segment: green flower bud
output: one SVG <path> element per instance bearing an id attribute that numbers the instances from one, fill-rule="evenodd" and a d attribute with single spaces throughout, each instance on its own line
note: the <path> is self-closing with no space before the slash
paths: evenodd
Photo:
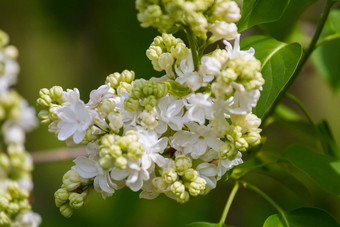
<path id="1" fill-rule="evenodd" d="M 111 156 L 109 155 L 105 155 L 105 156 L 99 159 L 99 161 L 98 161 L 100 166 L 105 170 L 111 169 L 110 168 L 112 165 L 113 164 L 113 160 Z"/>
<path id="2" fill-rule="evenodd" d="M 111 87 L 115 89 L 116 88 L 117 88 L 120 83 L 122 78 L 121 79 L 121 74 L 120 74 L 116 72 L 112 74 L 111 74 L 108 76 L 107 77 L 105 82 L 106 84 L 110 83 Z"/>
<path id="3" fill-rule="evenodd" d="M 223 82 L 228 83 L 230 83 L 236 80 L 238 76 L 233 69 L 227 68 L 227 69 L 222 71 L 221 73 L 221 77 L 223 81 Z"/>
<path id="4" fill-rule="evenodd" d="M 222 160 L 226 160 L 226 159 L 230 160 L 234 160 L 236 158 L 238 151 L 233 143 L 226 141 L 225 144 L 224 142 L 220 148 L 219 155 Z"/>
<path id="5" fill-rule="evenodd" d="M 83 207 L 84 201 L 84 197 L 80 194 L 74 192 L 70 194 L 69 199 L 69 203 L 70 207 L 74 209 L 79 209 L 82 205 Z"/>
<path id="6" fill-rule="evenodd" d="M 140 107 L 139 100 L 132 97 L 128 97 L 130 98 L 125 99 L 124 104 L 125 109 L 131 112 L 132 112 L 138 109 L 139 105 Z"/>
<path id="7" fill-rule="evenodd" d="M 245 138 L 249 145 L 252 146 L 258 146 L 261 142 L 261 135 L 259 133 L 255 132 L 251 132 L 247 134 L 246 138 Z"/>
<path id="8" fill-rule="evenodd" d="M 0 48 L 1 48 L 8 44 L 9 42 L 9 36 L 2 30 L 0 30 Z"/>
<path id="9" fill-rule="evenodd" d="M 55 203 L 57 207 L 60 207 L 68 201 L 69 193 L 66 189 L 62 188 L 58 189 L 54 194 L 55 199 Z"/>
<path id="10" fill-rule="evenodd" d="M 40 96 L 44 96 L 45 95 L 49 96 L 50 94 L 50 90 L 46 88 L 42 88 L 41 90 L 40 88 L 39 95 Z"/>
<path id="11" fill-rule="evenodd" d="M 108 99 L 103 99 L 98 108 L 100 112 L 103 112 L 108 114 L 109 113 L 113 112 L 116 106 L 114 100 Z"/>
<path id="12" fill-rule="evenodd" d="M 14 202 L 10 202 L 7 208 L 6 212 L 11 215 L 17 214 L 20 210 L 20 207 L 18 203 Z"/>
<path id="13" fill-rule="evenodd" d="M 197 177 L 194 181 L 190 183 L 188 188 L 189 190 L 190 195 L 194 196 L 198 196 L 200 193 L 200 192 L 204 190 L 206 186 L 206 182 L 203 178 L 199 177 Z"/>
<path id="14" fill-rule="evenodd" d="M 0 226 L 5 227 L 10 227 L 11 225 L 10 219 L 9 218 L 5 212 L 3 211 L 1 211 L 0 214 Z M 0 42 L 1 42 L 1 38 L 0 37 Z M 0 32 L 0 36 L 1 36 L 1 34 Z M 1 32 L 1 29 L 0 31 Z"/>
<path id="15" fill-rule="evenodd" d="M 178 175 L 182 176 L 184 173 L 184 171 L 192 167 L 192 163 L 191 159 L 185 156 L 178 156 L 177 158 L 176 156 L 175 163 L 176 170 L 178 174 Z"/>
<path id="16" fill-rule="evenodd" d="M 143 99 L 143 104 L 146 110 L 149 111 L 151 110 L 157 105 L 158 101 L 155 96 L 151 95 Z"/>
<path id="17" fill-rule="evenodd" d="M 129 83 L 129 84 L 135 79 L 135 75 L 134 71 L 125 70 L 121 73 L 122 81 L 122 82 Z"/>
<path id="18" fill-rule="evenodd" d="M 168 90 L 167 86 L 164 84 L 160 83 L 159 85 L 158 83 L 157 89 L 153 91 L 153 93 L 157 98 L 161 98 L 165 96 L 167 94 Z"/>
<path id="19" fill-rule="evenodd" d="M 37 99 L 37 104 L 43 107 L 49 107 L 51 105 L 52 101 L 51 97 L 48 95 L 42 95 L 44 96 L 40 96 L 42 97 Z"/>
<path id="20" fill-rule="evenodd" d="M 170 187 L 171 192 L 176 195 L 176 196 L 182 198 L 180 197 L 184 197 L 185 187 L 183 183 L 179 181 L 177 181 L 173 183 Z"/>
<path id="21" fill-rule="evenodd" d="M 8 209 L 9 203 L 9 199 L 4 196 L 1 196 L 0 194 L 0 211 L 6 211 Z"/>
<path id="22" fill-rule="evenodd" d="M 113 134 L 105 134 L 101 139 L 100 144 L 105 147 L 107 147 L 107 148 L 112 146 L 112 144 L 113 146 L 115 142 L 115 138 Z"/>
<path id="23" fill-rule="evenodd" d="M 149 59 L 149 60 L 153 61 L 151 60 L 158 60 L 159 57 L 162 53 L 162 48 L 158 46 L 150 46 L 148 50 L 147 48 L 146 54 Z"/>
<path id="24" fill-rule="evenodd" d="M 237 149 L 242 152 L 245 152 L 248 148 L 249 147 L 248 143 L 245 138 L 240 138 L 236 140 L 235 141 L 235 145 L 236 149 Z"/>
<path id="25" fill-rule="evenodd" d="M 63 177 L 63 186 L 66 190 L 71 191 L 72 191 L 79 187 L 81 179 L 80 178 L 79 174 L 74 170 L 69 170 L 68 173 L 67 171 Z"/>
<path id="26" fill-rule="evenodd" d="M 170 53 L 164 53 L 162 54 L 161 54 L 158 60 L 158 65 L 159 65 L 161 69 L 165 70 L 167 69 L 171 69 L 172 66 L 174 62 L 174 59 Z"/>
<path id="27" fill-rule="evenodd" d="M 58 99 L 62 97 L 63 93 L 63 88 L 59 86 L 54 86 L 49 90 L 51 98 L 57 101 Z"/>
<path id="28" fill-rule="evenodd" d="M 20 212 L 26 212 L 30 210 L 31 210 L 31 206 L 28 200 L 29 199 L 23 199 L 25 200 L 20 200 L 18 203 L 19 208 Z"/>
<path id="29" fill-rule="evenodd" d="M 167 183 L 170 184 L 176 181 L 178 177 L 178 176 L 175 169 L 173 168 L 168 168 L 164 170 L 163 169 L 162 176 L 163 180 Z"/>
<path id="30" fill-rule="evenodd" d="M 38 116 L 41 120 L 41 123 L 44 124 L 49 124 L 51 121 L 49 117 L 49 111 L 47 110 L 41 110 L 40 112 L 39 110 Z"/>
<path id="31" fill-rule="evenodd" d="M 66 218 L 70 218 L 73 214 L 74 210 L 71 208 L 69 204 L 65 204 L 61 206 L 60 209 L 59 208 L 61 214 Z"/>
<path id="32" fill-rule="evenodd" d="M 171 53 L 173 57 L 174 58 L 178 60 L 180 60 L 185 59 L 188 55 L 189 52 L 188 49 L 184 43 L 178 43 L 177 45 L 172 47 L 171 49 Z"/>
<path id="33" fill-rule="evenodd" d="M 189 201 L 190 197 L 189 193 L 186 191 L 179 197 L 176 197 L 176 201 L 183 204 Z"/>
<path id="34" fill-rule="evenodd" d="M 2 171 L 7 172 L 8 172 L 9 167 L 10 165 L 10 161 L 7 155 L 6 154 L 1 152 L 0 155 L 0 166 Z"/>
<path id="35" fill-rule="evenodd" d="M 117 88 L 117 93 L 119 96 L 124 92 L 131 93 L 132 89 L 133 88 L 131 84 L 125 82 L 121 82 L 119 86 Z"/>
<path id="36" fill-rule="evenodd" d="M 117 168 L 124 169 L 127 167 L 127 159 L 125 157 L 121 156 L 117 158 L 115 162 L 115 165 Z"/>
<path id="37" fill-rule="evenodd" d="M 237 140 L 242 137 L 242 127 L 238 126 L 231 125 L 228 129 L 227 132 L 227 138 L 230 142 L 231 141 Z"/>
<path id="38" fill-rule="evenodd" d="M 186 170 L 185 169 L 183 177 L 187 180 L 191 181 L 195 181 L 198 176 L 198 172 L 195 170 L 191 168 Z"/>
<path id="39" fill-rule="evenodd" d="M 130 159 L 133 160 L 140 158 L 143 154 L 143 148 L 142 144 L 141 144 L 138 142 L 131 142 L 129 145 L 127 150 L 128 154 L 127 154 Z"/>

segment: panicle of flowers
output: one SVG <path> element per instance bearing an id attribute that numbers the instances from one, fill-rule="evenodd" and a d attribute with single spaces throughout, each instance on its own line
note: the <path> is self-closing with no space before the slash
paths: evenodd
<path id="1" fill-rule="evenodd" d="M 0 155 L 0 226 L 18 226 L 16 227 L 27 226 L 34 227 L 39 226 L 41 219 L 39 215 L 31 211 L 31 207 L 29 201 L 29 195 L 33 187 L 31 176 L 31 172 L 33 168 L 32 158 L 26 150 L 24 145 L 25 141 L 25 134 L 34 128 L 37 122 L 35 116 L 35 112 L 33 108 L 28 105 L 27 101 L 14 90 L 10 88 L 16 81 L 19 70 L 19 66 L 16 60 L 18 52 L 14 46 L 8 45 L 9 41 L 8 35 L 0 29 L 0 124 L 1 132 Z"/>
<path id="2" fill-rule="evenodd" d="M 254 49 L 240 50 L 239 42 L 240 38 L 235 24 L 240 18 L 240 9 L 234 1 L 224 0 L 136 0 L 136 6 L 139 11 L 138 18 L 144 27 L 153 26 L 165 33 L 155 38 L 146 52 L 155 70 L 164 73 L 162 77 L 148 80 L 135 79 L 135 72 L 126 70 L 108 75 L 105 84 L 90 93 L 90 100 L 86 103 L 81 100 L 78 89 L 64 91 L 61 87 L 56 86 L 49 89 L 41 89 L 38 104 L 45 108 L 38 113 L 43 123 L 49 124 L 49 131 L 56 134 L 59 140 L 66 140 L 68 144 L 86 144 L 87 155 L 78 157 L 74 161 L 75 165 L 64 175 L 62 186 L 55 194 L 56 203 L 64 217 L 69 217 L 84 204 L 91 188 L 100 193 L 104 198 L 111 195 L 120 188 L 127 187 L 134 191 L 140 191 L 140 197 L 151 199 L 163 194 L 181 203 L 189 201 L 191 197 L 199 196 L 216 187 L 217 182 L 233 167 L 242 163 L 242 157 L 249 149 L 258 147 L 261 142 L 260 128 L 261 120 L 252 113 L 252 108 L 256 106 L 264 80 L 261 73 L 261 63 L 254 56 Z M 222 38 L 225 46 L 208 53 L 204 52 L 208 45 Z M 187 32 L 190 46 L 172 34 L 181 28 Z M 225 40 L 234 40 L 233 45 Z"/>

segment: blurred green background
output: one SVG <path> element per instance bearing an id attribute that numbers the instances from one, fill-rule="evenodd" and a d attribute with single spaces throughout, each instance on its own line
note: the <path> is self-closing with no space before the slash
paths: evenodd
<path id="1" fill-rule="evenodd" d="M 88 100 L 89 92 L 103 83 L 108 74 L 126 69 L 134 70 L 138 77 L 162 76 L 162 74 L 155 72 L 144 53 L 158 32 L 152 28 L 144 29 L 139 26 L 133 0 L 122 1 L 96 0 L 37 0 L 33 1 L 13 0 L 1 0 L 0 5 L 0 28 L 6 31 L 11 37 L 11 43 L 18 47 L 20 54 L 19 60 L 21 71 L 16 89 L 34 106 L 40 88 L 60 85 L 66 88 L 79 88 L 83 99 Z M 110 198 L 103 200 L 98 194 L 94 193 L 88 204 L 79 210 L 69 220 L 62 217 L 54 204 L 54 191 L 59 188 L 63 174 L 72 166 L 72 161 L 64 162 L 37 164 L 33 175 L 35 187 L 32 201 L 34 211 L 40 213 L 43 219 L 42 226 L 182 226 L 194 221 L 218 222 L 231 189 L 230 182 L 223 182 L 205 197 L 195 199 L 184 205 L 178 204 L 174 201 L 163 196 L 151 201 L 138 198 L 138 194 L 126 189 L 120 190 Z M 331 93 L 325 82 L 318 76 L 312 66 L 308 65 L 304 73 L 293 86 L 293 92 L 304 101 L 307 107 L 317 120 L 328 118 L 336 139 L 340 145 L 340 96 Z M 241 189 L 237 195 L 227 219 L 228 224 L 238 226 L 261 226 L 269 215 L 276 213 L 275 209 L 260 197 L 252 192 Z M 264 176 L 252 174 L 247 179 L 260 187 L 274 198 L 283 208 L 288 210 L 299 207 L 306 203 L 277 181 Z M 318 186 L 306 177 L 306 183 L 311 190 L 311 197 L 308 201 L 309 206 L 319 206 L 328 211 L 340 221 L 340 203 L 337 197 L 322 192 Z M 27 137 L 27 148 L 31 151 L 36 151 L 64 147 L 64 143 L 58 142 L 55 136 L 48 133 L 46 126 L 42 126 Z M 290 144 L 300 140 L 299 136 L 289 133 L 281 125 L 268 127 L 263 134 L 268 136 L 267 149 L 277 149 L 281 151 Z M 314 6 L 302 17 L 308 22 L 316 21 L 321 3 Z"/>

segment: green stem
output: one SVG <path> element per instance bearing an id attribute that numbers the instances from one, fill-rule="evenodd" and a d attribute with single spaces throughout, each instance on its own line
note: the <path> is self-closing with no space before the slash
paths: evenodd
<path id="1" fill-rule="evenodd" d="M 195 70 L 198 71 L 198 60 L 197 45 L 196 40 L 194 34 L 191 30 L 192 29 L 188 28 L 184 31 L 186 31 L 187 38 L 188 40 L 192 55 L 194 66 Z"/>
<path id="2" fill-rule="evenodd" d="M 316 126 L 316 122 L 315 121 L 310 114 L 307 109 L 299 99 L 295 96 L 289 93 L 286 93 L 286 98 L 294 102 L 301 110 L 305 115 L 312 125 Z"/>
<path id="3" fill-rule="evenodd" d="M 318 41 L 324 26 L 330 12 L 331 8 L 334 3 L 332 0 L 327 0 L 327 2 L 322 14 L 321 18 L 318 24 L 315 32 L 311 42 L 307 50 L 304 55 L 301 59 L 294 73 L 288 82 L 278 96 L 273 104 L 270 108 L 264 115 L 262 118 L 262 124 L 265 124 L 266 119 L 274 112 L 276 107 L 280 102 L 284 96 L 285 94 L 294 82 L 300 73 L 303 67 L 309 58 L 316 46 L 317 42 Z"/>
<path id="4" fill-rule="evenodd" d="M 220 227 L 222 227 L 225 222 L 226 218 L 232 203 L 237 192 L 239 188 L 239 184 L 240 183 L 236 182 L 230 194 L 227 202 L 222 215 L 219 223 L 218 223 Z"/>
<path id="5" fill-rule="evenodd" d="M 276 209 L 281 216 L 283 220 L 286 227 L 289 227 L 289 224 L 287 219 L 282 208 L 274 201 L 270 198 L 267 194 L 257 187 L 251 184 L 246 182 L 242 182 L 242 186 L 243 184 L 244 188 L 247 188 L 255 192 L 260 195 Z"/>
<path id="6" fill-rule="evenodd" d="M 317 42 L 315 49 L 322 45 L 323 44 L 329 41 L 340 38 L 340 33 L 335 33 L 337 34 L 334 34 L 327 36 L 319 41 L 320 42 Z"/>

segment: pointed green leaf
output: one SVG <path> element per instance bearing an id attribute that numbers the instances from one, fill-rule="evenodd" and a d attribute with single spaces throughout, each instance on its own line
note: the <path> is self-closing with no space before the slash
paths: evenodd
<path id="1" fill-rule="evenodd" d="M 289 227 L 339 227 L 339 224 L 337 222 L 331 215 L 324 211 L 319 209 L 306 207 L 304 208 L 300 208 L 289 212 L 285 212 L 285 215 L 289 224 Z M 264 227 L 285 227 L 285 225 L 281 217 L 277 214 L 268 217 L 265 222 L 263 226 Z"/>
<path id="2" fill-rule="evenodd" d="M 168 81 L 166 82 L 161 82 L 163 83 L 167 86 L 168 90 L 169 93 L 174 96 L 182 97 L 187 95 L 191 93 L 192 91 L 191 89 L 175 81 Z"/>
<path id="3" fill-rule="evenodd" d="M 238 21 L 238 26 L 239 32 L 243 31 L 255 25 L 261 24 L 278 20 L 282 15 L 287 7 L 290 0 L 279 0 L 281 1 L 275 0 L 244 0 L 243 3 L 241 15 L 242 16 L 239 22 Z"/>
<path id="4" fill-rule="evenodd" d="M 340 10 L 332 10 L 326 23 L 321 36 L 320 40 L 324 40 L 323 44 L 318 47 L 313 53 L 312 58 L 314 64 L 322 77 L 327 81 L 331 88 L 335 91 L 340 91 L 340 76 L 339 78 L 340 70 L 340 66 L 339 62 L 340 58 Z"/>
<path id="5" fill-rule="evenodd" d="M 283 41 L 288 37 L 293 30 L 301 14 L 309 7 L 317 1 L 318 0 L 290 0 L 289 5 L 280 19 L 274 22 L 260 25 L 260 27 L 274 38 Z"/>
<path id="6" fill-rule="evenodd" d="M 299 169 L 303 171 L 308 175 L 322 188 L 326 191 L 333 194 L 340 195 L 340 161 L 330 156 L 315 152 L 309 148 L 299 145 L 295 145 L 288 148 L 282 155 L 282 159 L 289 161 L 292 164 Z"/>
<path id="7" fill-rule="evenodd" d="M 269 109 L 292 76 L 302 55 L 302 47 L 297 43 L 287 44 L 265 36 L 253 36 L 242 40 L 241 45 L 242 49 L 247 49 L 251 47 L 255 49 L 255 57 L 260 60 L 262 64 L 262 74 L 265 80 L 265 82 L 261 96 L 256 106 L 253 110 L 254 114 L 261 118 Z"/>

